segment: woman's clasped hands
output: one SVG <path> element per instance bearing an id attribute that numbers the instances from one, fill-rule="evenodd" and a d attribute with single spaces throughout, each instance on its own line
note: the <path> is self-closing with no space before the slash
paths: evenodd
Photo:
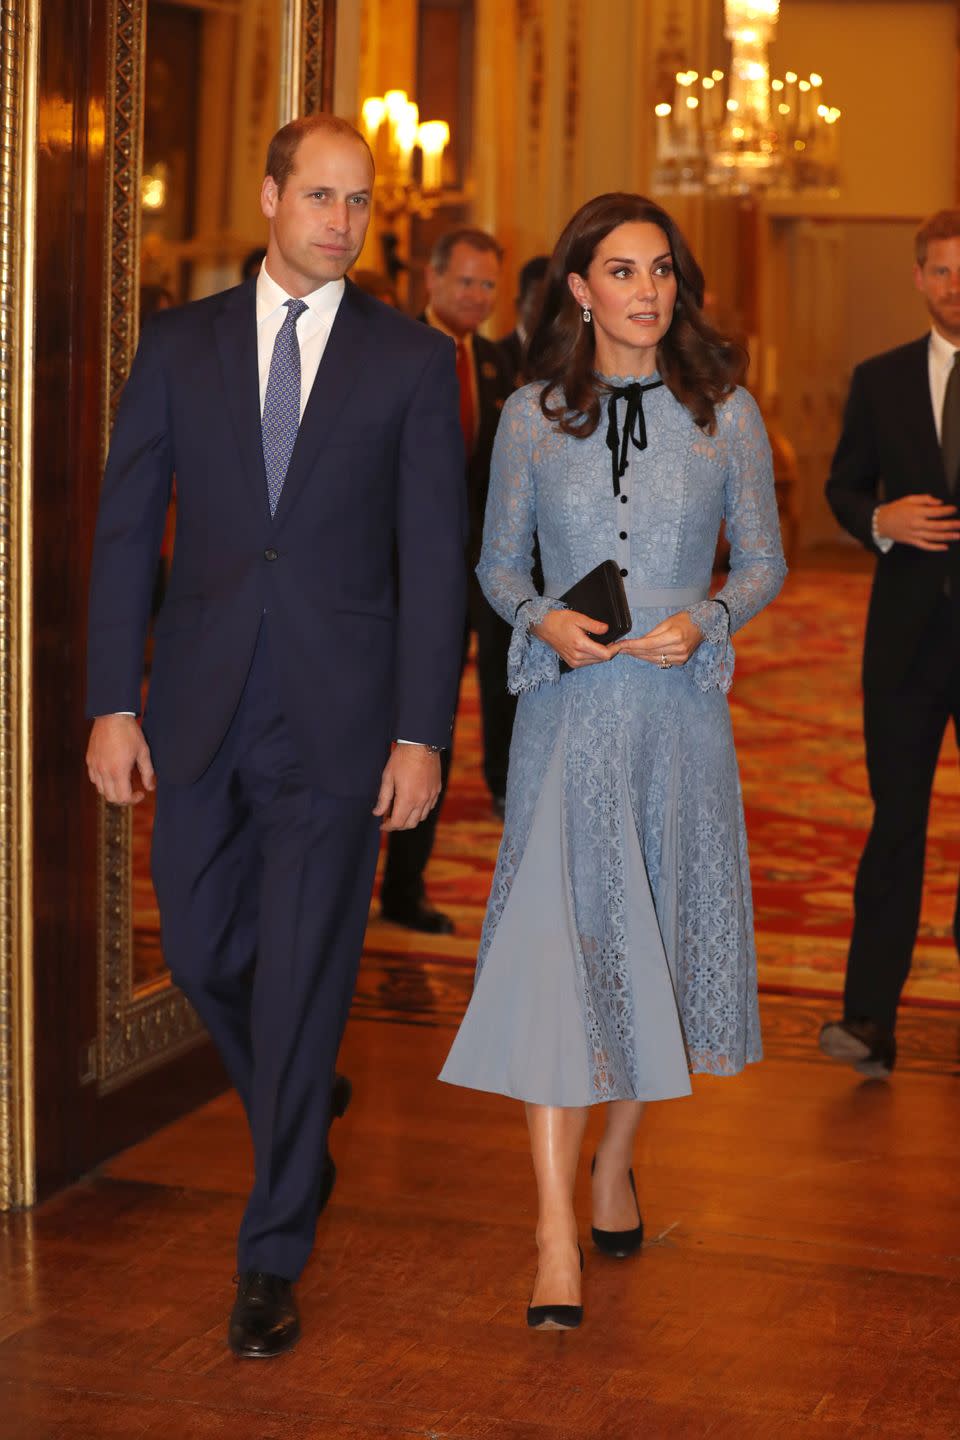
<path id="1" fill-rule="evenodd" d="M 539 624 L 532 627 L 532 633 L 551 646 L 565 663 L 572 668 L 607 662 L 622 653 L 663 668 L 685 665 L 703 640 L 703 633 L 686 612 L 680 612 L 660 622 L 644 635 L 604 645 L 592 637 L 605 634 L 609 626 L 574 610 L 558 609 L 549 612 Z"/>

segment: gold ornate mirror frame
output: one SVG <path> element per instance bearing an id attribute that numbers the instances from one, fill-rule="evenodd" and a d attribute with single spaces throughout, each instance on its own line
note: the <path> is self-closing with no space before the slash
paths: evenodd
<path id="1" fill-rule="evenodd" d="M 100 803 L 98 843 L 98 1023 L 96 1084 L 103 1095 L 192 1047 L 204 1037 L 199 1021 L 185 998 L 167 979 L 135 992 L 132 886 L 133 826 L 131 811 Z M 112 0 L 107 60 L 105 303 L 103 321 L 103 415 L 102 452 L 105 460 L 113 418 L 137 345 L 141 231 L 141 161 L 144 107 L 146 0 Z M 284 0 L 280 114 L 290 117 L 322 108 L 332 91 L 334 5 L 329 0 Z"/>
<path id="2" fill-rule="evenodd" d="M 32 1203 L 34 1196 L 32 921 L 32 835 L 30 713 L 32 635 L 30 598 L 31 424 L 33 409 L 33 314 L 39 0 L 0 0 L 0 323 L 0 1211 Z"/>

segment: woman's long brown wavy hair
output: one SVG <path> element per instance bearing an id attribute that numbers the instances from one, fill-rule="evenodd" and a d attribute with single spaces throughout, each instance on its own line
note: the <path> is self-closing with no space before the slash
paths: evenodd
<path id="1" fill-rule="evenodd" d="M 526 373 L 546 382 L 539 401 L 544 415 L 567 433 L 582 439 L 592 434 L 599 424 L 604 384 L 595 374 L 595 327 L 583 322 L 581 308 L 570 290 L 567 278 L 572 272 L 585 277 L 600 242 L 621 224 L 639 222 L 657 225 L 667 236 L 677 282 L 677 294 L 672 323 L 658 346 L 657 365 L 663 381 L 703 429 L 712 434 L 716 426 L 716 406 L 742 380 L 748 364 L 745 348 L 716 331 L 703 316 L 704 276 L 674 219 L 656 203 L 640 195 L 615 192 L 593 198 L 575 213 L 560 236 L 550 260 L 539 317 L 527 349 Z"/>

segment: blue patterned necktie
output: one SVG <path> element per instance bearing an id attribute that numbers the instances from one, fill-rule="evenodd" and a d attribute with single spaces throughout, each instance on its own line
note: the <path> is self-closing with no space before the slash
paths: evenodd
<path id="1" fill-rule="evenodd" d="M 271 517 L 275 515 L 296 441 L 300 422 L 301 384 L 300 350 L 296 329 L 298 318 L 308 307 L 302 299 L 288 299 L 285 303 L 288 312 L 277 335 L 272 355 L 261 421 L 263 452 Z"/>

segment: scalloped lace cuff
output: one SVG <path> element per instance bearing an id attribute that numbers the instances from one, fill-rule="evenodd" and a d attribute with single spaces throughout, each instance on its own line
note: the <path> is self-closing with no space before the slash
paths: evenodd
<path id="1" fill-rule="evenodd" d="M 545 683 L 557 683 L 560 677 L 558 656 L 551 646 L 529 633 L 532 626 L 540 623 L 550 611 L 567 608 L 562 601 L 537 596 L 522 604 L 516 617 L 508 653 L 507 672 L 507 684 L 510 694 L 519 694 Z"/>
<path id="2" fill-rule="evenodd" d="M 712 601 L 702 601 L 687 610 L 691 618 L 704 635 L 704 642 L 698 648 L 692 660 L 695 684 L 704 692 L 715 688 L 726 694 L 732 686 L 735 661 L 734 649 L 730 637 L 729 615 L 723 606 Z"/>

